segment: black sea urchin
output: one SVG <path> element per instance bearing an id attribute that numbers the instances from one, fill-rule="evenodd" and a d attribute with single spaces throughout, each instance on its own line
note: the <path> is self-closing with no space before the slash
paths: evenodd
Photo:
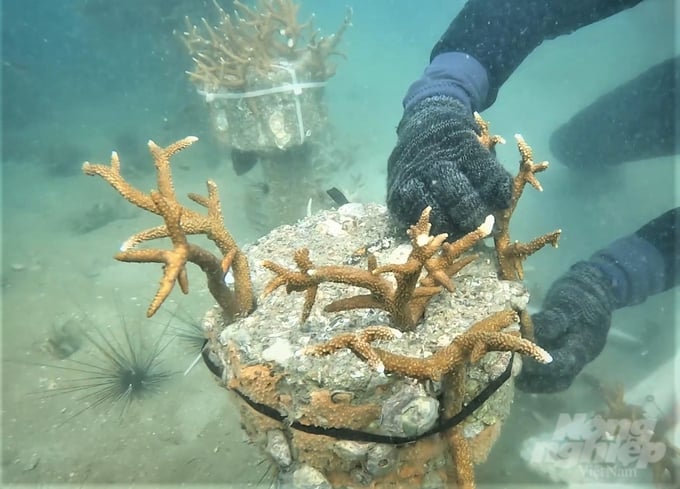
<path id="1" fill-rule="evenodd" d="M 174 335 L 187 349 L 189 353 L 198 354 L 202 351 L 207 341 L 203 331 L 200 319 L 196 319 L 187 311 L 178 307 L 174 312 L 170 312 L 172 318 L 179 321 L 180 325 L 173 325 L 169 327 L 170 333 Z"/>
<path id="2" fill-rule="evenodd" d="M 90 358 L 81 360 L 71 357 L 62 364 L 53 366 L 59 369 L 74 372 L 74 376 L 52 390 L 50 394 L 76 393 L 75 399 L 80 405 L 75 412 L 69 415 L 67 421 L 90 409 L 99 408 L 111 409 L 115 407 L 119 409 L 121 419 L 133 403 L 159 391 L 159 385 L 171 376 L 172 372 L 163 368 L 160 356 L 172 340 L 165 335 L 165 330 L 150 344 L 143 339 L 139 331 L 130 332 L 127 325 L 123 324 L 120 335 L 104 332 L 97 327 L 91 332 L 83 331 L 83 336 L 92 346 Z"/>

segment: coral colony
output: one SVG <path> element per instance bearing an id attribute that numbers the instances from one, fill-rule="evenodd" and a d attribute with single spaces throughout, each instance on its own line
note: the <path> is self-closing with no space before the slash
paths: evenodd
<path id="1" fill-rule="evenodd" d="M 316 81 L 326 80 L 335 74 L 335 67 L 328 63 L 328 57 L 337 54 L 336 48 L 345 31 L 352 23 L 350 10 L 336 33 L 325 38 L 313 27 L 313 18 L 301 24 L 298 20 L 299 6 L 289 0 L 259 1 L 257 8 L 252 8 L 239 1 L 232 2 L 236 12 L 231 15 L 216 4 L 219 20 L 216 26 L 211 26 L 206 19 L 201 19 L 201 26 L 193 25 L 187 17 L 187 29 L 181 36 L 195 64 L 195 69 L 188 74 L 192 82 L 202 89 L 208 91 L 228 90 L 233 91 L 246 90 L 254 84 L 258 78 L 265 79 L 271 74 L 273 66 L 284 61 L 296 66 L 299 72 L 308 73 Z"/>
<path id="2" fill-rule="evenodd" d="M 212 26 L 205 18 L 196 26 L 187 18 L 187 29 L 180 35 L 194 63 L 193 71 L 188 72 L 189 78 L 206 101 L 216 135 L 225 144 L 242 151 L 263 151 L 284 150 L 303 144 L 309 136 L 314 136 L 323 131 L 327 121 L 326 110 L 322 100 L 323 88 L 336 69 L 330 58 L 340 54 L 336 49 L 351 21 L 352 11 L 348 10 L 343 22 L 335 34 L 324 36 L 314 27 L 312 18 L 305 22 L 298 21 L 299 6 L 290 0 L 259 1 L 256 7 L 250 7 L 238 1 L 233 2 L 234 12 L 230 14 L 216 4 L 219 22 Z"/>

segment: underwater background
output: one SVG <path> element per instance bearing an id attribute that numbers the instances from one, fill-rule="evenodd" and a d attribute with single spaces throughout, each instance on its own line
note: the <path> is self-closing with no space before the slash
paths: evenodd
<path id="1" fill-rule="evenodd" d="M 150 139 L 163 146 L 191 134 L 200 141 L 173 159 L 178 195 L 201 188 L 209 177 L 219 184 L 226 224 L 241 245 L 252 242 L 263 233 L 244 205 L 253 187 L 233 170 L 228 151 L 215 137 L 203 100 L 185 74 L 193 63 L 175 32 L 184 30 L 184 18 L 214 17 L 214 2 L 190 0 L 3 0 L 2 13 L 2 485 L 109 484 L 163 484 L 190 487 L 213 484 L 268 485 L 268 464 L 241 432 L 237 412 L 202 364 L 182 375 L 198 352 L 196 345 L 170 339 L 173 333 L 188 334 L 213 302 L 197 270 L 191 269 L 192 291 L 188 297 L 175 291 L 157 318 L 144 318 L 161 270 L 157 266 L 120 264 L 111 258 L 128 235 L 155 222 L 150 216 L 129 206 L 102 181 L 82 175 L 82 162 L 108 163 L 112 149 L 119 153 L 124 173 L 143 190 L 154 185 L 153 165 L 145 143 Z M 494 132 L 510 142 L 497 150 L 500 161 L 513 173 L 519 157 L 511 135 L 519 132 L 532 145 L 536 161 L 550 160 L 550 170 L 541 175 L 544 193 L 527 191 L 514 218 L 513 236 L 522 240 L 560 227 L 563 231 L 559 249 L 548 249 L 529 259 L 525 279 L 536 308 L 545 290 L 570 265 L 677 205 L 676 157 L 665 157 L 582 171 L 567 169 L 550 152 L 548 138 L 560 124 L 604 93 L 652 66 L 677 54 L 674 2 L 650 0 L 604 21 L 538 47 L 503 86 L 495 104 L 483 114 Z M 329 80 L 324 93 L 335 142 L 342 151 L 343 166 L 326 178 L 358 202 L 384 202 L 387 158 L 393 146 L 404 93 L 428 63 L 430 49 L 464 2 L 433 0 L 418 2 L 376 0 L 354 4 L 352 26 L 344 36 L 336 75 Z M 611 327 L 640 341 L 635 345 L 611 343 L 585 371 L 599 380 L 633 386 L 673 356 L 677 338 L 676 291 L 670 291 L 615 314 Z M 548 484 L 520 455 L 521 442 L 541 429 L 553 427 L 556 413 L 599 409 L 590 383 L 582 377 L 565 393 L 543 396 L 517 393 L 514 411 L 488 461 L 478 469 L 479 485 Z M 89 391 L 67 389 L 84 375 L 100 375 L 102 352 L 135 346 L 139 340 L 159 376 L 143 397 L 128 404 L 115 395 L 82 398 Z M 315 26 L 332 34 L 345 14 L 345 2 L 302 1 L 301 18 L 315 13 Z M 649 402 L 678 388 L 673 376 L 658 380 L 658 392 L 648 392 Z"/>

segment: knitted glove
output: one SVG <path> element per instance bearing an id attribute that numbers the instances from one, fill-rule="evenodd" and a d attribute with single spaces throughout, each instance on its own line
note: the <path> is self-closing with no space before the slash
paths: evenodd
<path id="1" fill-rule="evenodd" d="M 610 325 L 612 311 L 624 307 L 643 303 L 649 296 L 659 293 L 677 285 L 680 279 L 680 254 L 678 250 L 680 227 L 680 209 L 676 208 L 667 212 L 646 224 L 634 233 L 611 243 L 608 247 L 598 251 L 587 261 L 578 263 L 552 285 L 545 299 L 542 311 L 533 315 L 535 341 L 552 354 L 553 362 L 549 364 L 539 364 L 529 359 L 524 361 L 522 370 L 515 383 L 522 390 L 534 392 L 554 392 L 566 389 L 586 364 L 594 359 L 603 350 Z"/>
<path id="2" fill-rule="evenodd" d="M 447 232 L 453 240 L 478 227 L 492 211 L 509 207 L 511 193 L 511 176 L 497 161 L 494 154 L 480 144 L 477 137 L 478 128 L 468 108 L 456 98 L 442 95 L 428 97 L 408 107 L 397 129 L 398 143 L 388 159 L 388 176 L 387 205 L 394 216 L 404 225 L 415 223 L 426 206 L 432 206 L 430 221 L 434 233 Z"/>
<path id="3" fill-rule="evenodd" d="M 614 305 L 614 297 L 608 280 L 599 268 L 589 262 L 579 262 L 551 286 L 545 299 L 542 311 L 532 315 L 534 329 L 535 341 L 552 355 L 553 360 L 550 364 L 542 365 L 528 359 L 523 359 L 522 371 L 516 379 L 516 385 L 523 390 L 533 392 L 554 392 L 564 390 L 570 386 L 575 377 L 587 363 L 597 357 L 604 347 L 610 326 L 611 316 Z"/>

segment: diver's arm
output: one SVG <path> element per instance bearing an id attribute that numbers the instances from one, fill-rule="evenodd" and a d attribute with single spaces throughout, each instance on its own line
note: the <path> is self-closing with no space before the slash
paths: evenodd
<path id="1" fill-rule="evenodd" d="M 644 225 L 634 233 L 615 241 L 605 248 L 595 253 L 590 259 L 576 263 L 562 276 L 553 283 L 546 296 L 541 311 L 532 316 L 535 340 L 552 355 L 554 361 L 546 365 L 526 360 L 517 381 L 518 387 L 526 391 L 539 392 L 552 392 L 566 389 L 585 365 L 598 356 L 605 345 L 610 325 L 611 315 L 614 310 L 641 303 L 651 296 L 678 285 L 680 265 L 680 208 L 675 208 Z"/>
<path id="2" fill-rule="evenodd" d="M 425 207 L 432 207 L 431 220 L 434 232 L 448 232 L 451 239 L 460 236 L 478 227 L 488 214 L 510 205 L 511 176 L 496 160 L 494 153 L 480 146 L 477 136 L 478 127 L 472 117 L 472 111 L 480 111 L 492 104 L 501 85 L 528 54 L 545 39 L 550 39 L 606 17 L 642 0 L 469 0 L 432 51 L 431 61 L 421 77 L 410 86 L 403 100 L 404 114 L 397 130 L 398 141 L 388 161 L 387 204 L 393 216 L 405 226 L 416 221 Z"/>
<path id="3" fill-rule="evenodd" d="M 673 155 L 679 151 L 676 139 L 678 120 L 676 104 L 677 85 L 680 78 L 680 55 L 653 66 L 631 80 L 624 83 L 598 98 L 575 114 L 550 135 L 550 149 L 560 163 L 575 169 L 591 171 L 628 162 Z"/>
<path id="4" fill-rule="evenodd" d="M 619 308 L 644 301 L 647 297 L 674 287 L 678 285 L 680 277 L 680 208 L 674 208 L 649 222 L 636 231 L 633 236 L 644 244 L 650 245 L 649 254 L 642 253 L 642 249 L 634 250 L 633 259 L 637 258 L 635 267 L 630 266 L 627 274 L 630 284 L 628 294 L 620 294 Z M 660 261 L 655 261 L 654 257 Z"/>
<path id="5" fill-rule="evenodd" d="M 569 33 L 638 4 L 642 0 L 468 0 L 431 52 L 431 61 L 443 53 L 462 53 L 473 58 L 485 69 L 488 82 L 488 94 L 475 110 L 483 110 L 493 103 L 501 86 L 528 55 L 544 41 Z"/>

